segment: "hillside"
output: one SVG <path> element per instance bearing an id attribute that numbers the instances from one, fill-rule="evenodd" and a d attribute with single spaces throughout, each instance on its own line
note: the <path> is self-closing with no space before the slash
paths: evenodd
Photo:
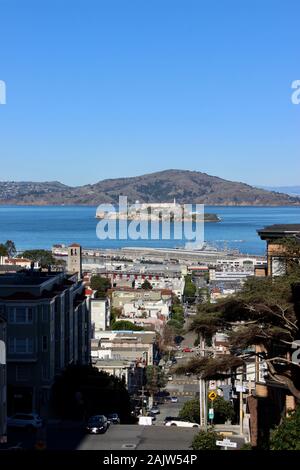
<path id="1" fill-rule="evenodd" d="M 300 205 L 300 199 L 282 193 L 272 192 L 242 183 L 229 181 L 218 177 L 195 171 L 173 170 L 168 170 L 135 177 L 102 180 L 95 184 L 76 187 L 72 187 L 56 182 L 0 182 L 0 204 L 33 205 L 98 205 L 102 203 L 117 203 L 119 195 L 125 195 L 131 203 L 137 201 L 150 203 L 171 202 L 176 198 L 177 203 L 202 203 L 208 205 Z"/>

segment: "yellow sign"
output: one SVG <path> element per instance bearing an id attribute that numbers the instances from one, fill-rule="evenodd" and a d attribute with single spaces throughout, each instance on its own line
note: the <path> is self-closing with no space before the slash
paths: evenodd
<path id="1" fill-rule="evenodd" d="M 208 394 L 209 399 L 212 401 L 216 399 L 217 397 L 218 396 L 216 392 L 212 391 Z"/>

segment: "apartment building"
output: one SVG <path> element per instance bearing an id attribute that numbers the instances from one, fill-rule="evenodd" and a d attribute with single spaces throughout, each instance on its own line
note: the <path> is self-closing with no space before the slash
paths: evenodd
<path id="1" fill-rule="evenodd" d="M 143 386 L 145 367 L 148 365 L 153 365 L 153 361 L 155 353 L 155 340 L 156 336 L 154 332 L 138 331 L 106 331 L 96 333 L 97 339 L 92 339 L 91 354 L 93 364 L 98 370 L 106 372 L 119 378 L 124 380 L 130 394 L 136 393 Z"/>
<path id="2" fill-rule="evenodd" d="M 77 274 L 68 275 L 62 272 L 43 272 L 31 270 L 16 273 L 0 275 L 0 308 L 7 325 L 7 369 L 8 409 L 9 413 L 36 411 L 43 414 L 46 410 L 55 376 L 61 372 L 70 363 L 88 364 L 90 355 L 90 321 L 82 282 L 78 280 Z"/>
<path id="3" fill-rule="evenodd" d="M 6 427 L 7 409 L 7 395 L 6 372 L 6 322 L 4 318 L 1 314 L 1 307 L 0 310 L 0 444 L 6 442 L 6 437 L 7 431 Z"/>

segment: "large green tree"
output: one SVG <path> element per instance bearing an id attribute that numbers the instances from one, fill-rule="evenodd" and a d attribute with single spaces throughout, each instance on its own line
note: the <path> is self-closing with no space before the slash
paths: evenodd
<path id="1" fill-rule="evenodd" d="M 47 267 L 56 264 L 56 260 L 53 256 L 51 252 L 52 251 L 41 249 L 35 249 L 31 250 L 27 250 L 22 253 L 22 256 L 35 262 L 39 262 L 42 267 Z"/>
<path id="2" fill-rule="evenodd" d="M 243 365 L 248 356 L 258 355 L 265 363 L 268 369 L 269 378 L 281 385 L 286 386 L 295 397 L 300 399 L 300 368 L 299 361 L 295 359 L 295 352 L 299 346 L 297 342 L 300 338 L 299 333 L 300 291 L 300 277 L 297 269 L 283 276 L 272 278 L 251 278 L 246 281 L 241 292 L 215 304 L 201 304 L 197 315 L 190 327 L 203 338 L 210 339 L 215 332 L 220 331 L 228 333 L 231 354 L 210 358 L 192 359 L 185 369 L 201 374 L 206 377 L 228 377 L 239 367 Z M 253 345 L 260 345 L 261 352 L 254 351 Z"/>
<path id="3" fill-rule="evenodd" d="M 155 365 L 150 365 L 146 367 L 146 382 L 145 386 L 151 395 L 153 395 L 159 391 L 160 391 L 160 389 L 165 387 L 167 383 L 167 379 L 165 374 L 164 372 L 159 366 Z"/>
<path id="4" fill-rule="evenodd" d="M 270 448 L 273 450 L 300 450 L 300 406 L 298 406 L 295 412 L 284 418 L 281 424 L 272 432 L 270 442 Z"/>
<path id="5" fill-rule="evenodd" d="M 112 375 L 110 375 L 91 366 L 70 365 L 57 377 L 53 386 L 51 404 L 54 414 L 59 417 L 66 419 L 81 419 L 86 418 L 94 414 L 103 414 L 115 412 L 119 414 L 123 422 L 130 422 L 130 402 L 128 392 L 124 381 Z"/>
<path id="6" fill-rule="evenodd" d="M 107 290 L 111 288 L 111 284 L 110 280 L 105 277 L 102 277 L 98 275 L 95 275 L 91 277 L 90 284 L 91 289 L 95 290 L 96 292 L 96 297 L 100 298 L 104 298 L 106 296 Z"/>
<path id="7" fill-rule="evenodd" d="M 235 416 L 234 410 L 232 404 L 224 399 L 223 397 L 219 397 L 213 402 L 214 414 L 214 424 L 222 424 L 229 420 L 233 420 Z M 179 413 L 179 417 L 188 420 L 192 422 L 199 423 L 200 417 L 200 404 L 198 399 L 194 399 L 186 402 L 181 409 Z"/>

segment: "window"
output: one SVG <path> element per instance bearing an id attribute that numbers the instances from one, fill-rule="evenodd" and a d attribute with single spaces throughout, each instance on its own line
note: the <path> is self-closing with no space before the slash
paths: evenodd
<path id="1" fill-rule="evenodd" d="M 45 364 L 43 364 L 42 367 L 42 376 L 43 380 L 48 380 L 50 379 L 50 375 L 49 366 Z"/>
<path id="2" fill-rule="evenodd" d="M 49 320 L 49 312 L 48 308 L 49 309 L 48 305 L 42 305 L 42 321 L 44 322 L 48 322 Z"/>
<path id="3" fill-rule="evenodd" d="M 29 379 L 29 368 L 26 366 L 17 366 L 16 369 L 16 380 L 19 381 L 28 381 Z"/>
<path id="4" fill-rule="evenodd" d="M 18 324 L 32 324 L 33 322 L 33 309 L 30 307 L 11 307 L 9 310 L 8 317 L 8 321 L 9 323 Z"/>
<path id="5" fill-rule="evenodd" d="M 43 336 L 42 339 L 42 351 L 45 352 L 47 351 L 48 347 L 48 338 L 47 336 Z"/>
<path id="6" fill-rule="evenodd" d="M 33 353 L 33 339 L 31 338 L 20 338 L 10 337 L 8 343 L 8 351 L 9 353 L 22 354 L 28 354 Z"/>

